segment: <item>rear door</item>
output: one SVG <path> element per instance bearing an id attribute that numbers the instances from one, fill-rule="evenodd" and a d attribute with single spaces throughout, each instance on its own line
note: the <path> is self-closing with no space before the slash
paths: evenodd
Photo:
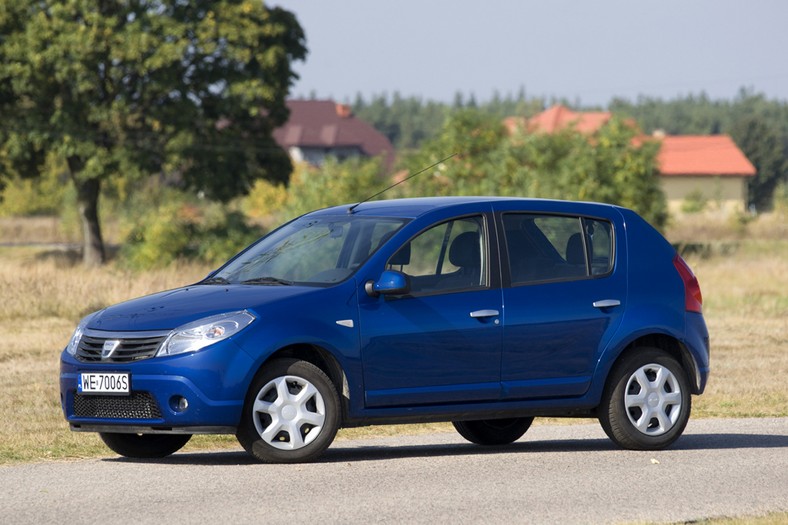
<path id="1" fill-rule="evenodd" d="M 626 297 L 626 282 L 623 262 L 618 258 L 617 237 L 611 218 L 549 213 L 508 212 L 497 214 L 499 228 L 504 239 L 502 268 L 504 283 L 503 296 L 505 316 L 502 355 L 502 399 L 524 399 L 542 397 L 580 396 L 588 389 L 599 354 L 620 324 Z"/>

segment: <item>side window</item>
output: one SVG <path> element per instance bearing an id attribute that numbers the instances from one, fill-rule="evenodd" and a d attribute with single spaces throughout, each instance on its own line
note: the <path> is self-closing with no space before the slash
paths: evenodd
<path id="1" fill-rule="evenodd" d="M 412 239 L 390 258 L 387 264 L 388 269 L 399 270 L 411 277 L 411 293 L 418 294 L 447 292 L 486 287 L 487 280 L 486 240 L 484 234 L 483 221 L 481 217 L 471 217 L 445 222 L 430 228 Z"/>
<path id="2" fill-rule="evenodd" d="M 591 275 L 601 275 L 607 273 L 612 267 L 612 244 L 611 225 L 605 221 L 578 217 L 529 214 L 504 214 L 503 219 L 511 278 L 513 284 L 522 284 L 545 281 L 566 280 L 585 278 Z"/>

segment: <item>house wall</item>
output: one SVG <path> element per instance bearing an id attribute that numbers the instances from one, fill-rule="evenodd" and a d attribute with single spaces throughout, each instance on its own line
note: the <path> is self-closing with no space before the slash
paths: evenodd
<path id="1" fill-rule="evenodd" d="M 293 146 L 288 150 L 292 160 L 296 162 L 307 162 L 315 166 L 321 166 L 327 157 L 331 156 L 341 161 L 353 157 L 357 157 L 364 156 L 362 151 L 356 147 L 341 147 L 327 148 L 299 147 Z"/>
<path id="2" fill-rule="evenodd" d="M 730 213 L 747 211 L 747 178 L 735 176 L 716 177 L 710 176 L 661 176 L 661 186 L 667 198 L 670 213 L 682 213 L 690 203 L 697 200 L 694 196 L 700 196 L 705 202 L 705 210 L 714 210 L 725 211 Z"/>

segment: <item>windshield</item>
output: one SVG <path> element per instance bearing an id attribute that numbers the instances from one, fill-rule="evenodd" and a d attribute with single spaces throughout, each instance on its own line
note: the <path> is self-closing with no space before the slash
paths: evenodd
<path id="1" fill-rule="evenodd" d="M 405 223 L 406 219 L 348 216 L 301 218 L 286 225 L 267 236 L 210 278 L 203 284 L 226 284 L 233 283 L 267 285 L 311 284 L 330 284 L 344 280 L 349 276 L 396 231 Z"/>

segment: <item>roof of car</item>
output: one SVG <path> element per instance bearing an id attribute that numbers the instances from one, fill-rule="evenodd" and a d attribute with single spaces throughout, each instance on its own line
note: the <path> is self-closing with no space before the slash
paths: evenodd
<path id="1" fill-rule="evenodd" d="M 353 204 L 347 204 L 319 210 L 312 213 L 323 215 L 349 214 L 365 216 L 385 216 L 414 218 L 428 212 L 477 203 L 504 203 L 508 202 L 522 206 L 525 203 L 532 203 L 542 210 L 583 213 L 587 213 L 592 208 L 611 207 L 611 205 L 595 203 L 527 198 L 479 196 L 455 197 L 431 197 L 394 199 L 365 202 L 357 205 Z"/>

